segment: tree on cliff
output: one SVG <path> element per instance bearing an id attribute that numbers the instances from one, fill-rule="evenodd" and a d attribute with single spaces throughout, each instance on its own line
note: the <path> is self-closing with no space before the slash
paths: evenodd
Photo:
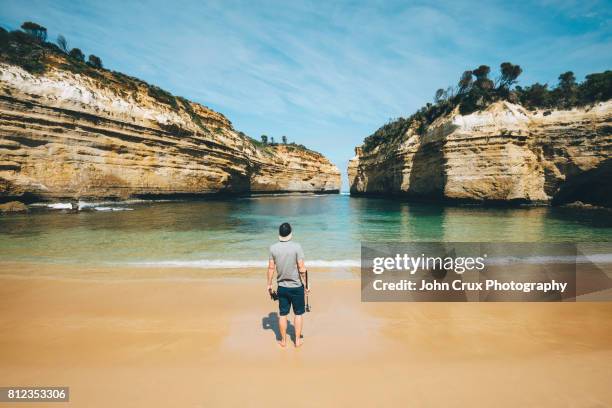
<path id="1" fill-rule="evenodd" d="M 568 71 L 561 74 L 558 78 L 559 82 L 557 88 L 553 92 L 553 98 L 559 101 L 559 104 L 564 107 L 570 107 L 576 104 L 578 97 L 578 87 L 574 73 L 572 71 Z"/>
<path id="2" fill-rule="evenodd" d="M 84 61 L 85 57 L 85 56 L 82 51 L 78 48 L 74 48 L 69 52 L 69 56 L 80 61 Z"/>
<path id="3" fill-rule="evenodd" d="M 103 66 L 102 62 L 100 58 L 92 54 L 88 56 L 88 65 L 92 66 L 96 68 L 103 68 Z"/>
<path id="4" fill-rule="evenodd" d="M 595 73 L 587 75 L 585 81 L 580 84 L 579 88 L 580 98 L 580 102 L 584 103 L 608 100 L 612 98 L 612 71 L 608 70 L 602 73 Z"/>
<path id="5" fill-rule="evenodd" d="M 61 51 L 62 51 L 67 54 L 69 53 L 69 48 L 68 43 L 66 39 L 62 34 L 58 35 L 56 42 Z"/>
<path id="6" fill-rule="evenodd" d="M 274 137 L 271 137 L 271 141 L 270 144 L 273 145 L 275 144 L 275 140 Z"/>
<path id="7" fill-rule="evenodd" d="M 463 94 L 467 93 L 471 87 L 473 82 L 473 76 L 472 71 L 467 70 L 469 71 L 464 71 L 460 78 L 458 85 L 458 94 L 462 95 Z"/>
<path id="8" fill-rule="evenodd" d="M 471 71 L 465 71 L 459 82 L 459 99 L 460 111 L 465 114 L 480 109 L 493 100 L 493 94 L 494 84 L 492 80 L 488 78 L 490 71 L 490 67 L 486 65 L 482 65 Z M 477 79 L 472 80 L 472 76 Z"/>
<path id="9" fill-rule="evenodd" d="M 29 22 L 25 22 L 21 25 L 21 29 L 31 36 L 38 40 L 40 42 L 46 41 L 47 37 L 47 30 L 45 27 L 33 22 L 27 21 Z"/>
<path id="10" fill-rule="evenodd" d="M 477 78 L 474 82 L 473 86 L 482 90 L 489 90 L 494 88 L 494 82 L 488 78 L 488 76 L 491 70 L 489 66 L 485 65 L 481 65 L 476 69 L 471 72 Z"/>
<path id="11" fill-rule="evenodd" d="M 261 142 L 265 145 L 269 144 L 268 143 L 268 136 L 264 134 L 265 135 L 261 135 Z"/>
<path id="12" fill-rule="evenodd" d="M 500 73 L 499 84 L 498 88 L 509 90 L 511 86 L 516 83 L 518 78 L 522 72 L 522 68 L 518 65 L 515 65 L 509 62 L 505 62 L 500 65 Z"/>
<path id="13" fill-rule="evenodd" d="M 283 135 L 282 138 L 282 143 L 286 145 L 287 143 L 287 137 Z"/>
<path id="14" fill-rule="evenodd" d="M 550 104 L 550 93 L 548 89 L 548 85 L 546 84 L 535 83 L 533 85 L 523 88 L 519 86 L 516 90 L 519 96 L 520 103 L 529 108 L 538 107 L 548 107 Z"/>
<path id="15" fill-rule="evenodd" d="M 434 102 L 436 103 L 440 103 L 445 100 L 446 100 L 448 96 L 445 90 L 441 88 L 437 90 L 434 97 Z"/>

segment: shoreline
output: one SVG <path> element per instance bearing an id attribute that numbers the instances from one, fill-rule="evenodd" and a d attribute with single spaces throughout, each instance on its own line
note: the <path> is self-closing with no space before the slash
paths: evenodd
<path id="1" fill-rule="evenodd" d="M 30 206 L 43 206 L 49 204 L 78 202 L 91 203 L 101 202 L 118 203 L 133 201 L 139 201 L 144 203 L 153 202 L 207 201 L 216 200 L 226 200 L 255 197 L 317 196 L 338 195 L 344 195 L 340 189 L 324 189 L 322 190 L 301 190 L 285 191 L 281 190 L 236 192 L 221 191 L 217 192 L 188 193 L 135 194 L 124 197 L 120 195 L 94 196 L 86 196 L 78 198 L 67 196 L 39 195 L 27 193 L 21 196 L 7 196 L 0 198 L 0 204 L 12 201 L 18 201 Z"/>
<path id="2" fill-rule="evenodd" d="M 172 281 L 187 280 L 196 281 L 244 279 L 251 280 L 260 279 L 264 281 L 268 267 L 220 268 L 206 268 L 175 266 L 158 266 L 115 264 L 92 264 L 88 265 L 80 264 L 43 263 L 27 262 L 10 262 L 0 261 L 0 279 L 37 279 L 42 278 L 56 280 L 91 281 L 137 281 L 141 280 Z M 309 273 L 326 280 L 333 279 L 360 279 L 360 267 L 313 267 L 308 269 Z"/>

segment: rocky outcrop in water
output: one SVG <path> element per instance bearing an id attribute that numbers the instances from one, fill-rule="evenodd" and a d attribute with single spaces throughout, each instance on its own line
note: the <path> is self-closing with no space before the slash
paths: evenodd
<path id="1" fill-rule="evenodd" d="M 0 214 L 5 213 L 18 213 L 27 212 L 28 210 L 27 206 L 24 204 L 18 201 L 11 201 L 6 203 L 0 204 Z"/>
<path id="2" fill-rule="evenodd" d="M 204 106 L 169 94 L 134 78 L 104 70 L 85 67 L 86 73 L 74 72 L 80 65 L 67 65 L 68 59 L 52 54 L 46 58 L 52 60 L 43 74 L 31 74 L 18 66 L 0 63 L 0 200 L 5 201 L 16 198 L 28 201 L 41 199 L 76 198 L 124 198 L 135 196 L 230 193 L 234 194 L 276 192 L 339 192 L 340 174 L 336 167 L 320 154 L 295 145 L 262 146 L 235 129 L 226 117 Z"/>
<path id="3" fill-rule="evenodd" d="M 468 202 L 565 203 L 579 200 L 586 203 L 612 206 L 612 101 L 602 102 L 590 106 L 568 110 L 547 110 L 529 111 L 521 106 L 504 101 L 494 103 L 484 110 L 462 116 L 456 108 L 451 114 L 438 118 L 422 132 L 412 128 L 399 138 L 381 143 L 366 152 L 362 147 L 356 148 L 356 155 L 349 163 L 348 171 L 351 193 L 355 195 L 400 195 L 416 199 L 464 201 Z"/>

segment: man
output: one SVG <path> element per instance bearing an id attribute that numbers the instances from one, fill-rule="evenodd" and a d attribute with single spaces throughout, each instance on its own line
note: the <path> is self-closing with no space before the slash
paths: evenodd
<path id="1" fill-rule="evenodd" d="M 305 289 L 304 284 L 306 269 L 304 262 L 304 254 L 300 244 L 292 241 L 292 230 L 290 224 L 284 222 L 279 228 L 279 241 L 270 247 L 269 264 L 267 274 L 267 291 L 272 292 L 272 280 L 276 269 L 277 275 L 279 310 L 280 317 L 279 322 L 281 336 L 280 347 L 286 347 L 287 316 L 293 307 L 295 334 L 295 346 L 299 348 L 302 344 L 301 336 L 303 325 L 303 314 L 305 310 L 305 304 L 304 300 L 305 292 L 309 292 L 310 288 Z"/>

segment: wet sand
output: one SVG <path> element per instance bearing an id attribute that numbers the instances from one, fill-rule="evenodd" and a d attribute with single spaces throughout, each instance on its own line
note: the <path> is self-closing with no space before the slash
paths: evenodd
<path id="1" fill-rule="evenodd" d="M 611 406 L 612 398 L 612 303 L 361 303 L 359 280 L 351 277 L 351 271 L 334 274 L 313 273 L 312 312 L 306 315 L 303 348 L 280 349 L 277 344 L 276 304 L 267 297 L 262 271 L 243 271 L 241 278 L 228 278 L 228 271 L 215 271 L 214 278 L 201 278 L 199 271 L 171 269 L 145 272 L 141 269 L 100 267 L 94 271 L 37 265 L 0 265 L 0 385 L 70 386 L 71 407 L 149 406 L 207 407 L 212 406 L 377 406 L 396 404 L 411 406 Z M 38 272 L 26 278 L 14 276 L 29 268 Z M 19 403 L 20 408 L 41 405 Z"/>

